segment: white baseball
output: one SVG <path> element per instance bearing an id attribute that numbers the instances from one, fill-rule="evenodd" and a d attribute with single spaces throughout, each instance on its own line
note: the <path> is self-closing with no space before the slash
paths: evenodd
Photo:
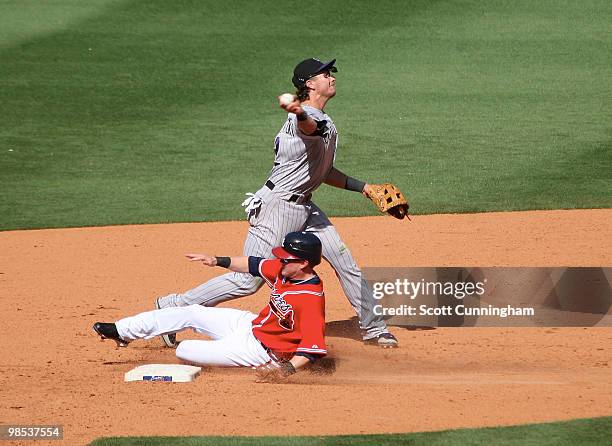
<path id="1" fill-rule="evenodd" d="M 285 93 L 280 96 L 279 95 L 279 100 L 280 104 L 286 106 L 295 101 L 296 100 L 294 95 L 289 93 Z"/>

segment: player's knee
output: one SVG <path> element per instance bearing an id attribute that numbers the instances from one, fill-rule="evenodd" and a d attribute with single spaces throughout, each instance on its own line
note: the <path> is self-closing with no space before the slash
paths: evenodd
<path id="1" fill-rule="evenodd" d="M 249 294 L 253 294 L 258 291 L 262 284 L 263 283 L 251 282 L 246 289 L 246 290 L 248 293 Z"/>
<path id="2" fill-rule="evenodd" d="M 361 271 L 355 262 L 350 262 L 352 263 L 345 264 L 333 265 L 336 275 L 340 278 L 346 276 L 350 276 L 358 278 L 362 277 L 361 276 Z"/>
<path id="3" fill-rule="evenodd" d="M 179 343 L 176 349 L 175 353 L 177 357 L 178 358 L 182 360 L 187 360 L 188 356 L 189 348 L 189 340 L 184 340 Z"/>
<path id="4" fill-rule="evenodd" d="M 246 294 L 252 294 L 259 290 L 259 288 L 264 284 L 262 279 L 250 276 L 246 277 L 241 277 L 242 280 L 238 283 L 240 291 Z M 242 275 L 245 276 L 247 275 Z"/>
<path id="5" fill-rule="evenodd" d="M 185 340 L 180 342 L 176 349 L 175 353 L 178 358 L 184 361 L 192 363 L 198 363 L 195 353 L 197 341 L 191 340 Z"/>
<path id="6" fill-rule="evenodd" d="M 183 319 L 188 322 L 188 326 L 192 328 L 194 320 L 202 313 L 200 312 L 206 311 L 206 307 L 200 304 L 192 304 L 187 306 L 178 308 L 177 309 L 180 313 Z"/>

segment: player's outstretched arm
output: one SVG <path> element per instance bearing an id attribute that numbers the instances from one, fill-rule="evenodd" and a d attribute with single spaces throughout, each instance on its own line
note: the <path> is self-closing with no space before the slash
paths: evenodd
<path id="1" fill-rule="evenodd" d="M 298 369 L 302 368 L 311 362 L 307 357 L 296 355 L 294 355 L 289 361 L 293 366 L 295 370 L 300 370 Z"/>
<path id="2" fill-rule="evenodd" d="M 296 114 L 298 122 L 298 126 L 300 130 L 303 134 L 309 135 L 313 134 L 317 129 L 317 123 L 311 118 L 308 115 L 301 106 L 301 102 L 293 95 L 294 100 L 290 102 L 287 101 L 285 97 L 288 94 L 285 94 L 278 97 L 279 101 L 279 106 L 284 109 L 288 113 L 292 113 Z"/>
<path id="3" fill-rule="evenodd" d="M 351 177 L 345 174 L 333 166 L 325 180 L 326 184 L 342 189 L 344 189 L 361 193 L 367 198 L 369 198 L 368 192 L 370 189 L 370 185 L 366 183 Z"/>
<path id="4" fill-rule="evenodd" d="M 191 262 L 201 262 L 205 265 L 211 267 L 218 266 L 230 269 L 231 271 L 244 273 L 249 272 L 248 261 L 248 257 L 243 256 L 231 257 L 219 257 L 202 254 L 191 253 L 185 255 Z"/>

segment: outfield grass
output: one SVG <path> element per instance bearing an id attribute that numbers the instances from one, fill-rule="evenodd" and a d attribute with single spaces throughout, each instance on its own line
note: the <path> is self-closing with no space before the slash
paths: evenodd
<path id="1" fill-rule="evenodd" d="M 99 439 L 91 443 L 91 446 L 145 446 L 167 445 L 178 446 L 306 446 L 353 446 L 357 445 L 390 446 L 404 445 L 417 446 L 452 446 L 456 445 L 509 446 L 553 446 L 603 445 L 609 443 L 612 433 L 612 417 L 575 420 L 566 422 L 477 429 L 465 429 L 407 434 L 373 435 L 324 436 L 312 437 L 157 437 L 131 437 Z"/>
<path id="2" fill-rule="evenodd" d="M 294 3 L 273 1 L 108 0 L 36 2 L 32 0 L 8 0 L 0 4 L 0 229 L 96 225 L 130 223 L 238 219 L 244 216 L 239 205 L 246 191 L 255 191 L 265 180 L 273 159 L 272 141 L 283 120 L 283 112 L 275 106 L 275 95 L 290 90 L 291 69 L 298 60 L 313 55 L 338 58 L 338 96 L 327 106 L 341 133 L 336 165 L 348 173 L 372 182 L 391 180 L 407 192 L 415 213 L 460 212 L 521 209 L 612 207 L 612 32 L 612 3 L 606 0 L 564 1 L 380 1 L 312 1 L 308 7 L 322 14 L 313 21 Z M 374 207 L 357 195 L 323 186 L 314 199 L 331 215 L 376 214 Z"/>

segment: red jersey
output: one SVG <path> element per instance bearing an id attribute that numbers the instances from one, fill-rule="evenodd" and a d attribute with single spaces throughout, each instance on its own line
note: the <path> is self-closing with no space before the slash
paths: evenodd
<path id="1" fill-rule="evenodd" d="M 281 353 L 303 353 L 323 356 L 327 354 L 324 337 L 325 325 L 325 302 L 322 281 L 316 276 L 308 280 L 298 281 L 289 280 L 281 275 L 282 264 L 279 259 L 259 259 L 258 271 L 250 271 L 255 275 L 261 276 L 272 290 L 269 305 L 263 309 L 252 323 L 254 336 L 269 349 Z"/>

